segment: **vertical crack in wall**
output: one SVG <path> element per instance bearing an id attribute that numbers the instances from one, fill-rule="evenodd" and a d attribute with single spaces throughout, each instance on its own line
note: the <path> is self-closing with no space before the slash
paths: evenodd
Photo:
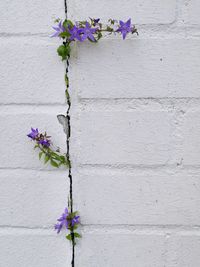
<path id="1" fill-rule="evenodd" d="M 71 132 L 70 115 L 71 101 L 69 91 L 69 80 L 68 76 L 69 68 L 69 60 L 70 56 L 68 56 L 66 62 L 66 72 L 65 76 L 66 88 L 66 92 L 65 90 L 67 101 L 67 105 L 68 105 L 66 117 L 67 125 L 67 135 L 66 133 L 67 138 L 66 142 L 67 146 L 67 152 L 66 154 L 69 165 L 68 172 L 68 176 L 70 184 L 69 197 L 68 202 L 68 206 L 70 210 L 71 213 L 73 213 L 73 187 L 72 170 L 70 154 L 70 140 Z M 71 266 L 74 267 L 75 265 L 75 242 L 73 228 L 71 232 L 72 242 L 72 255 Z M 66 20 L 68 16 L 67 1 L 67 0 L 64 0 L 65 12 Z"/>

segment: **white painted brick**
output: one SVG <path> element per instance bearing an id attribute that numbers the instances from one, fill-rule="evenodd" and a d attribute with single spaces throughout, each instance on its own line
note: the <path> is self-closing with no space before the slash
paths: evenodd
<path id="1" fill-rule="evenodd" d="M 110 232 L 105 230 L 101 232 L 87 232 L 83 233 L 84 237 L 81 241 L 81 247 L 80 251 L 77 251 L 77 267 L 103 267 L 133 267 L 159 267 L 164 266 L 165 256 L 164 254 L 165 250 L 165 239 L 162 234 L 158 235 L 151 234 L 147 235 L 143 234 L 132 233 L 128 231 L 127 232 L 123 230 L 119 231 L 114 231 Z"/>
<path id="2" fill-rule="evenodd" d="M 192 112 L 188 112 L 185 117 L 185 120 L 182 131 L 183 133 L 183 163 L 186 165 L 199 165 L 200 163 L 200 113 L 199 111 L 196 111 Z"/>
<path id="3" fill-rule="evenodd" d="M 199 75 L 200 63 L 199 59 L 200 49 L 200 44 L 199 40 L 191 39 L 140 39 L 137 36 L 135 39 L 127 40 L 102 40 L 98 45 L 92 44 L 83 44 L 78 47 L 78 57 L 72 61 L 73 74 L 73 86 L 79 89 L 80 97 L 85 98 L 126 98 L 149 97 L 200 97 L 200 84 Z"/>
<path id="4" fill-rule="evenodd" d="M 48 134 L 52 136 L 52 140 L 56 146 L 58 146 L 65 150 L 66 146 L 65 141 L 65 136 L 62 129 L 59 124 L 57 120 L 56 115 L 57 115 L 55 110 L 49 111 L 49 110 L 41 112 L 37 111 L 33 113 L 33 109 L 28 110 L 24 109 L 22 113 L 17 114 L 16 111 L 8 111 L 8 113 L 0 113 L 0 123 L 1 127 L 0 138 L 3 142 L 0 142 L 0 152 L 1 150 L 0 167 L 3 168 L 45 168 L 43 163 L 38 159 L 38 151 L 33 151 L 34 143 L 30 141 L 26 135 L 30 132 L 30 127 L 38 127 L 41 132 L 47 131 Z"/>
<path id="5" fill-rule="evenodd" d="M 57 236 L 52 233 L 48 233 L 47 231 L 41 231 L 37 230 L 31 231 L 20 230 L 16 231 L 3 231 L 1 230 L 0 234 L 1 256 L 1 260 L 0 267 L 25 267 L 29 266 L 34 267 L 57 267 L 70 266 L 70 261 L 71 253 L 69 245 L 64 236 Z"/>
<path id="6" fill-rule="evenodd" d="M 200 260 L 200 256 L 199 252 L 200 248 L 200 236 L 199 231 L 183 231 L 175 235 L 170 238 L 170 243 L 169 264 L 170 267 L 195 267 L 199 266 Z"/>
<path id="7" fill-rule="evenodd" d="M 176 0 L 163 0 L 165 1 L 154 0 L 150 1 L 138 0 L 133 1 L 129 0 L 105 0 L 100 1 L 96 0 L 91 1 L 87 0 L 85 1 L 77 0 L 69 1 L 69 6 L 74 19 L 86 19 L 89 17 L 98 17 L 105 21 L 106 21 L 110 18 L 120 19 L 125 20 L 131 17 L 135 24 L 149 24 L 147 23 L 155 24 L 162 24 L 171 23 L 175 20 L 175 16 Z"/>
<path id="8" fill-rule="evenodd" d="M 153 225 L 200 225 L 200 214 L 199 210 L 200 200 L 200 185 L 199 176 L 185 175 L 173 176 L 175 175 L 140 175 L 124 173 L 123 175 L 100 175 L 96 174 L 92 175 L 81 175 L 78 179 L 79 183 L 74 189 L 76 193 L 77 204 L 81 213 L 83 224 L 101 224 L 146 225 L 148 224 Z"/>
<path id="9" fill-rule="evenodd" d="M 0 75 L 1 85 L 0 83 L 1 96 L 0 103 L 64 103 L 65 99 L 64 93 L 65 89 L 64 78 L 64 66 L 58 57 L 56 52 L 57 46 L 51 42 L 51 38 L 49 41 L 38 41 L 31 39 L 18 39 L 14 38 L 8 39 L 2 38 L 0 45 L 1 60 Z"/>
<path id="10" fill-rule="evenodd" d="M 199 0 L 192 0 L 187 2 L 188 14 L 188 21 L 185 22 L 189 22 L 187 23 L 194 25 L 199 25 L 200 23 L 200 19 L 199 15 L 200 11 L 200 4 Z"/>
<path id="11" fill-rule="evenodd" d="M 69 188 L 67 176 L 67 172 L 61 172 L 31 171 L 16 170 L 10 171 L 0 170 L 0 182 L 2 186 L 0 188 L 0 216 L 1 220 L 0 225 L 7 226 L 49 227 L 53 228 L 56 221 L 67 205 L 67 193 Z"/>
<path id="12" fill-rule="evenodd" d="M 80 154 L 79 161 L 83 164 L 125 164 L 156 165 L 165 164 L 172 159 L 171 158 L 173 147 L 172 141 L 173 121 L 173 117 L 169 113 L 160 111 L 152 111 L 147 112 L 139 111 L 119 112 L 121 111 L 109 112 L 81 112 L 81 128 L 80 139 Z"/>
<path id="13" fill-rule="evenodd" d="M 64 17 L 64 4 L 63 0 L 56 0 L 58 1 L 50 0 L 41 0 L 43 1 L 37 0 L 33 1 L 29 0 L 21 0 L 19 1 L 11 0 L 0 1 L 0 8 L 1 12 L 0 21 L 0 32 L 7 33 L 41 33 L 45 32 L 47 33 L 51 31 L 51 26 L 56 18 L 60 17 Z"/>

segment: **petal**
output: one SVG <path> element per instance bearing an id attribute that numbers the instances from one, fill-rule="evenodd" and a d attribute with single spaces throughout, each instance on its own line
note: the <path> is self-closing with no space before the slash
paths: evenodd
<path id="1" fill-rule="evenodd" d="M 124 41 L 125 39 L 127 34 L 124 30 L 122 33 L 123 39 Z"/>
<path id="2" fill-rule="evenodd" d="M 130 27 L 131 25 L 131 17 L 126 23 L 127 27 Z"/>
<path id="3" fill-rule="evenodd" d="M 125 23 L 124 22 L 120 20 L 119 22 L 121 27 L 123 27 Z"/>

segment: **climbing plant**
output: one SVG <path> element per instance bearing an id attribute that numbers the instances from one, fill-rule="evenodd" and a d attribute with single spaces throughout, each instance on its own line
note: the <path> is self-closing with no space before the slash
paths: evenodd
<path id="1" fill-rule="evenodd" d="M 73 190 L 72 165 L 70 155 L 70 140 L 71 130 L 70 117 L 71 101 L 69 89 L 69 79 L 68 75 L 69 69 L 69 63 L 71 48 L 74 42 L 81 42 L 89 41 L 95 44 L 102 38 L 107 35 L 114 35 L 121 34 L 124 41 L 128 34 L 138 34 L 137 30 L 131 22 L 131 18 L 124 22 L 125 21 L 118 21 L 114 19 L 109 19 L 107 24 L 103 24 L 100 19 L 89 18 L 88 20 L 82 21 L 77 21 L 73 22 L 67 18 L 67 2 L 65 1 L 65 10 L 66 18 L 63 20 L 59 19 L 55 20 L 56 26 L 52 26 L 55 32 L 50 37 L 59 37 L 62 42 L 58 48 L 57 53 L 66 64 L 65 82 L 66 86 L 65 94 L 67 102 L 67 109 L 66 116 L 62 115 L 57 116 L 59 121 L 63 126 L 66 137 L 67 150 L 65 154 L 61 152 L 60 148 L 54 146 L 51 140 L 51 137 L 44 133 L 39 132 L 38 128 L 31 128 L 31 132 L 27 135 L 35 144 L 34 148 L 38 150 L 39 155 L 39 159 L 43 160 L 45 164 L 50 163 L 52 167 L 58 168 L 62 165 L 68 169 L 69 186 L 68 207 L 64 209 L 63 214 L 58 219 L 54 227 L 58 234 L 64 227 L 68 232 L 65 237 L 72 243 L 72 254 L 71 267 L 75 266 L 74 260 L 76 239 L 81 237 L 77 230 L 80 223 L 80 217 L 77 211 L 73 211 Z"/>

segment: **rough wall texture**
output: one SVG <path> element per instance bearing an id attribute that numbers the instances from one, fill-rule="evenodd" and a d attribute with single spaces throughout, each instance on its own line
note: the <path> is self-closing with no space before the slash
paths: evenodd
<path id="1" fill-rule="evenodd" d="M 101 17 L 105 20 L 111 17 L 125 19 L 132 17 L 138 28 L 140 37 L 130 37 L 125 43 L 118 37 L 105 39 L 97 45 L 87 43 L 74 47 L 70 68 L 71 89 L 73 106 L 72 113 L 72 132 L 71 149 L 73 164 L 75 207 L 80 210 L 82 218 L 82 230 L 83 238 L 76 248 L 76 267 L 200 267 L 200 86 L 200 0 L 105 0 L 97 1 L 69 0 L 69 15 L 74 19 L 88 18 L 88 16 Z M 66 112 L 64 97 L 64 66 L 55 53 L 59 40 L 48 39 L 53 18 L 59 16 L 64 18 L 64 4 L 62 0 L 39 1 L 21 0 L 23 1 L 6 0 L 0 2 L 0 88 L 1 92 L 0 103 L 0 152 L 0 242 L 1 252 L 0 267 L 70 267 L 71 249 L 63 236 L 56 236 L 51 227 L 66 204 L 68 188 L 66 171 L 56 171 L 42 165 L 25 136 L 31 125 L 48 131 L 58 145 L 65 147 L 65 136 L 56 118 L 56 114 Z"/>

